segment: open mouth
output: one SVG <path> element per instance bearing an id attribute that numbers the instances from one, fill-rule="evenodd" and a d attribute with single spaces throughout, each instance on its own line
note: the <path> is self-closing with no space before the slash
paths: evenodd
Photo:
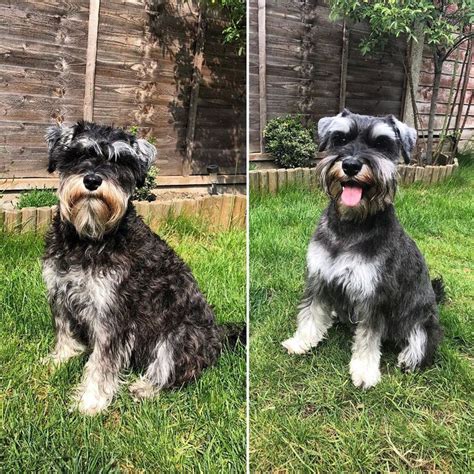
<path id="1" fill-rule="evenodd" d="M 362 198 L 363 194 L 363 188 L 360 184 L 353 181 L 342 183 L 342 190 L 341 199 L 342 203 L 346 206 L 351 207 L 357 206 L 360 202 Z"/>

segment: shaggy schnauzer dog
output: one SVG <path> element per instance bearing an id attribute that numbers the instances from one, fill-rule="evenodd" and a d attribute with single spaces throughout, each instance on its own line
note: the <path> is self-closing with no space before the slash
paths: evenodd
<path id="1" fill-rule="evenodd" d="M 75 406 L 82 413 L 92 415 L 104 410 L 110 403 L 119 385 L 121 372 L 130 367 L 141 369 L 145 374 L 129 387 L 135 399 L 151 397 L 164 387 L 179 386 L 198 377 L 204 368 L 214 363 L 220 354 L 224 342 L 237 335 L 235 327 L 217 326 L 212 310 L 201 293 L 191 271 L 169 246 L 149 229 L 136 214 L 130 199 L 136 186 L 142 184 L 156 153 L 153 145 L 120 129 L 80 121 L 72 127 L 51 127 L 46 136 L 49 146 L 49 171 L 58 170 L 60 179 L 59 192 L 59 209 L 47 237 L 43 268 L 56 335 L 55 349 L 46 360 L 57 365 L 87 350 L 91 350 L 82 381 L 76 391 Z"/>
<path id="2" fill-rule="evenodd" d="M 396 189 L 397 163 L 401 154 L 407 164 L 416 141 L 416 132 L 392 116 L 382 117 L 362 116 L 345 110 L 337 116 L 322 118 L 317 125 L 321 151 L 327 151 L 319 166 L 321 184 L 331 201 L 323 214 L 308 247 L 306 287 L 297 318 L 297 330 L 293 337 L 282 343 L 290 354 L 302 354 L 316 347 L 336 320 L 352 325 L 355 332 L 350 367 L 352 380 L 356 387 L 368 388 L 377 384 L 381 377 L 379 368 L 382 340 L 393 341 L 401 350 L 398 357 L 399 366 L 409 371 L 429 365 L 442 335 L 436 304 L 443 298 L 443 288 L 441 280 L 430 281 L 427 266 L 415 243 L 406 234 L 396 217 L 393 204 Z"/>

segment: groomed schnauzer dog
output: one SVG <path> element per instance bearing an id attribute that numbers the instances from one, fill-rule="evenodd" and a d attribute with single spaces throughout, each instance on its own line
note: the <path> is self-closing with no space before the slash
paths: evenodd
<path id="1" fill-rule="evenodd" d="M 337 116 L 322 118 L 317 125 L 321 151 L 328 151 L 318 166 L 322 188 L 331 199 L 309 244 L 307 255 L 307 274 L 304 296 L 299 306 L 296 334 L 282 343 L 290 354 L 303 354 L 318 345 L 334 322 L 338 321 L 351 325 L 355 332 L 350 365 L 351 378 L 356 387 L 368 388 L 377 384 L 381 376 L 379 367 L 382 341 L 387 340 L 394 342 L 401 350 L 398 357 L 398 365 L 408 372 L 432 364 L 434 352 L 442 337 L 442 330 L 439 323 L 437 304 L 443 297 L 442 280 L 430 281 L 425 261 L 413 240 L 405 233 L 396 216 L 393 205 L 396 188 L 397 164 L 401 153 L 407 164 L 416 141 L 417 132 L 392 116 L 376 117 L 360 115 L 345 110 Z"/>
<path id="2" fill-rule="evenodd" d="M 59 190 L 59 209 L 46 239 L 46 250 L 43 263 L 43 274 L 47 287 L 56 335 L 55 349 L 47 360 L 57 365 L 87 350 L 91 351 L 82 380 L 76 391 L 74 406 L 82 413 L 92 415 L 104 410 L 110 403 L 119 385 L 121 372 L 130 367 L 141 369 L 145 374 L 129 387 L 133 397 L 139 399 L 153 396 L 164 387 L 179 386 L 197 378 L 205 367 L 212 365 L 219 356 L 224 342 L 236 337 L 242 328 L 235 326 L 217 326 L 212 310 L 201 293 L 189 268 L 164 241 L 150 230 L 136 214 L 131 199 L 136 186 L 142 184 L 156 153 L 155 147 L 143 139 L 138 139 L 121 129 L 81 121 L 72 127 L 51 127 L 46 136 L 49 147 L 49 171 L 58 170 L 60 179 Z"/>

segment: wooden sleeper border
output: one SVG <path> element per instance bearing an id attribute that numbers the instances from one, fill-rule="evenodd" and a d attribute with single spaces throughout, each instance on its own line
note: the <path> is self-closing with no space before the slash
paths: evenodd
<path id="1" fill-rule="evenodd" d="M 153 202 L 137 201 L 134 204 L 137 212 L 155 232 L 166 219 L 179 216 L 202 219 L 211 231 L 223 231 L 233 229 L 245 229 L 246 221 L 246 197 L 238 195 L 225 194 L 216 196 L 208 196 L 195 199 L 180 199 L 168 201 L 162 201 L 158 200 Z M 32 232 L 43 233 L 48 229 L 57 210 L 57 206 L 46 207 L 15 209 L 0 209 L 0 231 L 17 234 Z"/>
<path id="2" fill-rule="evenodd" d="M 249 185 L 251 191 L 260 191 L 274 193 L 286 185 L 298 184 L 311 189 L 318 186 L 318 178 L 316 172 L 316 168 L 275 169 L 255 170 L 249 172 Z M 434 184 L 442 181 L 451 176 L 458 167 L 458 162 L 456 159 L 454 164 L 439 166 L 428 166 L 424 167 L 413 165 L 398 165 L 399 183 L 404 184 L 410 184 L 416 182 L 421 182 L 425 184 Z"/>

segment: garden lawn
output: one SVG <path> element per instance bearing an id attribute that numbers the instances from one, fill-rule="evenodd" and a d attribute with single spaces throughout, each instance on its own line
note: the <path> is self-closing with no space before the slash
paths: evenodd
<path id="1" fill-rule="evenodd" d="M 157 399 L 137 403 L 132 401 L 126 386 L 121 387 L 119 394 L 105 414 L 90 419 L 68 411 L 71 389 L 79 381 L 85 360 L 84 356 L 69 362 L 54 373 L 39 360 L 51 350 L 54 338 L 44 284 L 41 277 L 40 262 L 43 246 L 43 238 L 32 235 L 12 236 L 0 234 L 0 461 L 0 472 L 102 472 L 245 472 L 245 349 L 241 346 L 234 352 L 226 352 L 215 367 L 208 369 L 198 381 L 179 390 L 164 390 Z M 219 321 L 241 322 L 245 320 L 245 231 L 233 231 L 211 235 L 191 222 L 182 219 L 163 226 L 160 233 L 190 265 L 201 287 L 214 307 Z M 128 374 L 128 382 L 137 375 Z"/>
<path id="2" fill-rule="evenodd" d="M 296 306 L 302 294 L 307 244 L 327 200 L 318 189 L 312 192 L 295 187 L 284 190 L 277 195 L 257 194 L 251 197 L 250 244 L 251 296 L 250 386 L 251 400 L 251 471 L 256 472 L 402 472 L 412 471 L 472 472 L 473 399 L 474 255 L 474 167 L 460 167 L 455 176 L 442 184 L 427 187 L 418 184 L 400 188 L 396 200 L 397 213 L 408 234 L 414 239 L 425 256 L 432 276 L 443 275 L 449 299 L 441 308 L 441 320 L 445 330 L 445 337 L 433 367 L 423 373 L 403 374 L 396 366 L 396 353 L 385 347 L 381 367 L 383 375 L 381 383 L 368 391 L 355 388 L 351 383 L 348 369 L 352 336 L 347 328 L 338 326 L 332 328 L 327 339 L 306 356 L 288 356 L 279 344 L 295 331 Z"/>

